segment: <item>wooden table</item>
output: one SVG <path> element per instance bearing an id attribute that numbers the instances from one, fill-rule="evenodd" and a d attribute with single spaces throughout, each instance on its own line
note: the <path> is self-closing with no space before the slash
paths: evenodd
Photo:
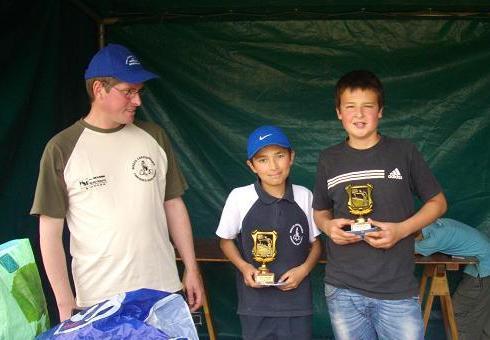
<path id="1" fill-rule="evenodd" d="M 426 256 L 416 255 L 415 259 L 417 264 L 424 264 L 424 271 L 420 283 L 419 300 L 422 306 L 425 296 L 425 292 L 427 284 L 429 278 L 431 278 L 430 287 L 427 296 L 423 313 L 424 328 L 426 331 L 434 297 L 439 296 L 441 303 L 441 308 L 447 337 L 453 340 L 457 340 L 458 336 L 457 327 L 454 316 L 454 311 L 450 294 L 447 276 L 447 271 L 455 271 L 459 270 L 461 266 L 478 263 L 478 260 L 474 257 L 455 258 L 441 253 L 437 253 L 430 256 Z"/>
<path id="2" fill-rule="evenodd" d="M 461 266 L 479 263 L 475 257 L 454 258 L 444 254 L 437 253 L 430 256 L 415 255 L 415 264 L 424 265 L 424 271 L 421 278 L 419 300 L 422 305 L 423 303 L 426 288 L 429 278 L 431 278 L 430 286 L 427 297 L 423 314 L 424 324 L 424 329 L 426 330 L 434 299 L 436 296 L 440 298 L 444 323 L 447 334 L 454 340 L 458 340 L 457 329 L 454 314 L 447 278 L 447 271 L 455 271 L 459 270 Z M 198 262 L 230 262 L 224 256 L 219 247 L 219 241 L 216 237 L 212 239 L 195 239 L 195 245 L 196 257 Z M 216 334 L 213 323 L 208 299 L 205 292 L 203 303 L 203 307 L 205 319 L 210 340 L 216 340 Z M 327 262 L 323 256 L 319 263 Z"/>

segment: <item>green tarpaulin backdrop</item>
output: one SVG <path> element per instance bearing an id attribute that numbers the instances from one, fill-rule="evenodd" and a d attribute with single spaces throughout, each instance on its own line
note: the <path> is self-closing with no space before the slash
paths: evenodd
<path id="1" fill-rule="evenodd" d="M 297 154 L 292 176 L 295 182 L 312 188 L 319 150 L 343 140 L 344 133 L 334 111 L 333 89 L 338 78 L 347 71 L 362 68 L 374 71 L 385 84 L 386 104 L 379 131 L 386 135 L 408 138 L 417 144 L 442 185 L 449 203 L 448 217 L 456 218 L 490 234 L 490 108 L 488 96 L 490 85 L 490 21 L 486 19 L 401 19 L 297 20 L 277 19 L 273 20 L 220 20 L 154 21 L 108 27 L 107 41 L 124 44 L 134 51 L 148 68 L 159 74 L 162 78 L 148 82 L 139 118 L 159 122 L 169 133 L 191 188 L 184 197 L 190 211 L 195 237 L 212 238 L 226 197 L 231 188 L 251 183 L 254 178 L 245 165 L 246 137 L 260 124 L 280 125 L 290 137 Z M 14 238 L 29 237 L 37 244 L 37 221 L 28 215 L 37 177 L 38 165 L 44 145 L 51 136 L 86 113 L 88 106 L 84 91 L 83 70 L 96 50 L 96 26 L 87 16 L 70 4 L 52 0 L 22 5 L 6 4 L 2 18 L 6 28 L 0 33 L 2 74 L 0 93 L 3 102 L 0 130 L 0 188 L 1 220 L 0 243 Z M 220 337 L 237 335 L 239 329 L 234 315 L 235 297 L 233 275 L 229 265 L 203 267 Z M 322 300 L 321 267 L 315 271 L 316 318 L 315 331 L 317 336 L 331 336 Z"/>

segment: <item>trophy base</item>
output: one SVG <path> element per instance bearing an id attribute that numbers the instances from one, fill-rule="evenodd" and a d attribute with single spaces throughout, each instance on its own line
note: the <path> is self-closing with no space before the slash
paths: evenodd
<path id="1" fill-rule="evenodd" d="M 377 231 L 380 230 L 376 227 L 373 227 L 370 223 L 366 222 L 366 220 L 362 218 L 356 220 L 356 222 L 351 225 L 351 230 L 346 232 L 358 235 L 362 235 L 366 233 L 371 232 Z"/>
<path id="2" fill-rule="evenodd" d="M 286 284 L 286 282 L 274 282 L 276 283 L 268 284 L 258 284 L 265 287 L 277 287 L 282 286 Z"/>
<path id="3" fill-rule="evenodd" d="M 257 284 L 264 285 L 272 285 L 275 283 L 274 280 L 275 276 L 274 273 L 270 272 L 260 272 L 256 275 L 255 280 L 255 281 Z"/>

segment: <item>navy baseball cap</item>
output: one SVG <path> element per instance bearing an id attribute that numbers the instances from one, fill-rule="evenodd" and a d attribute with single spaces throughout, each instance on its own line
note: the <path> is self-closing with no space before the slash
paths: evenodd
<path id="1" fill-rule="evenodd" d="M 280 128 L 276 126 L 269 125 L 267 126 L 261 126 L 251 133 L 248 139 L 247 150 L 247 155 L 249 160 L 261 149 L 267 146 L 272 145 L 277 145 L 286 148 L 291 148 L 291 145 L 287 137 L 284 133 Z"/>
<path id="2" fill-rule="evenodd" d="M 128 49 L 122 45 L 114 44 L 109 44 L 97 52 L 92 59 L 85 72 L 85 79 L 88 79 L 98 77 L 113 77 L 128 83 L 142 83 L 148 80 L 159 77 L 158 76 L 144 69 L 135 55 Z"/>

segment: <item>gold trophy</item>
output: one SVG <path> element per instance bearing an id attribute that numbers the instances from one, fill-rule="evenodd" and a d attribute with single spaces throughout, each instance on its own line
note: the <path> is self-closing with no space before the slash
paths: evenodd
<path id="1" fill-rule="evenodd" d="M 259 268 L 259 273 L 256 275 L 255 280 L 256 283 L 264 285 L 270 285 L 274 284 L 274 274 L 266 267 L 266 263 L 272 262 L 276 257 L 277 254 L 276 249 L 276 241 L 278 236 L 276 231 L 268 232 L 255 230 L 251 233 L 254 243 L 252 251 L 253 256 L 255 261 L 256 261 L 262 264 Z"/>
<path id="2" fill-rule="evenodd" d="M 372 197 L 373 185 L 368 184 L 363 185 L 348 185 L 345 189 L 348 195 L 348 200 L 347 204 L 349 211 L 352 215 L 356 215 L 359 216 L 351 226 L 350 232 L 357 234 L 363 234 L 366 232 L 378 230 L 374 228 L 367 221 L 363 216 L 373 211 L 373 201 Z"/>

